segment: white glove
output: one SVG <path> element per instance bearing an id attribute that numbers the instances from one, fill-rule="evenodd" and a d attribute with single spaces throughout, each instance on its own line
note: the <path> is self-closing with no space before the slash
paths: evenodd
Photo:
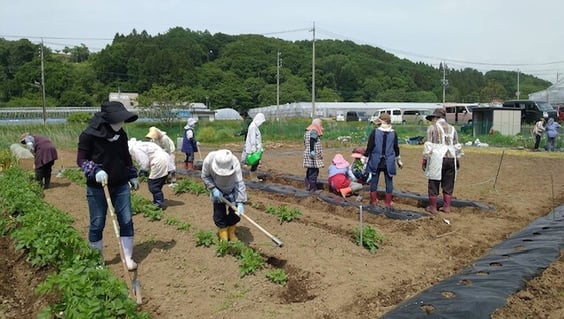
<path id="1" fill-rule="evenodd" d="M 236 214 L 239 216 L 243 214 L 244 214 L 244 204 L 240 202 L 238 203 L 237 204 L 237 209 Z"/>
<path id="2" fill-rule="evenodd" d="M 396 163 L 401 170 L 403 167 L 403 162 L 401 160 L 401 156 L 397 156 L 395 159 Z"/>
<path id="3" fill-rule="evenodd" d="M 95 176 L 96 182 L 101 183 L 99 184 L 106 185 L 108 182 L 108 177 L 107 173 L 103 170 L 99 170 L 96 174 Z"/>

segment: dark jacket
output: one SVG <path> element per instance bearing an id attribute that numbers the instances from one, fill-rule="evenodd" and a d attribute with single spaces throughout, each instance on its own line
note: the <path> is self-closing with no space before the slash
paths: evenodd
<path id="1" fill-rule="evenodd" d="M 137 177 L 137 170 L 134 165 L 129 151 L 127 134 L 122 128 L 117 132 L 113 131 L 108 123 L 96 114 L 91 120 L 88 127 L 81 133 L 79 137 L 77 157 L 77 164 L 83 171 L 86 177 L 88 186 L 102 188 L 101 184 L 96 182 L 95 177 L 96 173 L 100 170 L 104 170 L 108 175 L 108 184 L 109 186 L 126 184 L 131 178 Z M 110 142 L 110 139 L 114 139 L 118 136 L 116 140 Z"/>
<path id="2" fill-rule="evenodd" d="M 40 168 L 46 164 L 54 161 L 58 159 L 58 155 L 55 147 L 49 139 L 40 135 L 32 135 L 34 139 L 34 155 L 35 157 L 34 162 L 36 168 Z"/>
<path id="3" fill-rule="evenodd" d="M 186 154 L 190 154 L 198 152 L 197 142 L 195 137 L 195 133 L 193 128 L 189 128 L 184 130 L 184 137 L 182 143 L 181 151 Z M 189 130 L 192 131 L 192 138 L 187 138 L 187 133 Z"/>

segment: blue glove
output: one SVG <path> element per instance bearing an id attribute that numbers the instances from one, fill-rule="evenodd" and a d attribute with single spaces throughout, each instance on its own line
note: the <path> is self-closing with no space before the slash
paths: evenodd
<path id="1" fill-rule="evenodd" d="M 316 153 L 315 150 L 311 150 L 313 151 L 310 151 L 310 156 L 311 158 L 315 158 Z"/>
<path id="2" fill-rule="evenodd" d="M 243 214 L 244 214 L 244 204 L 240 202 L 238 203 L 237 204 L 237 209 L 236 214 L 239 216 Z"/>
<path id="3" fill-rule="evenodd" d="M 139 176 L 142 177 L 148 177 L 149 175 L 149 173 L 145 170 L 140 170 L 139 172 Z"/>
<path id="4" fill-rule="evenodd" d="M 136 190 L 140 189 L 139 188 L 139 182 L 137 178 L 133 178 L 129 180 L 129 182 L 131 189 Z"/>
<path id="5" fill-rule="evenodd" d="M 101 183 L 99 184 L 106 185 L 108 182 L 108 177 L 107 173 L 104 170 L 100 170 L 95 174 L 95 178 L 96 182 Z"/>
<path id="6" fill-rule="evenodd" d="M 211 195 L 213 200 L 218 203 L 222 203 L 221 198 L 223 195 L 223 193 L 217 188 L 213 188 L 211 191 Z"/>

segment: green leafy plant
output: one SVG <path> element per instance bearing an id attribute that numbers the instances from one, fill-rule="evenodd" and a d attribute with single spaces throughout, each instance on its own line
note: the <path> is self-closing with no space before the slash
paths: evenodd
<path id="1" fill-rule="evenodd" d="M 189 178 L 184 178 L 186 179 L 181 179 L 177 181 L 177 182 L 173 187 L 175 194 L 186 193 L 196 194 L 197 195 L 204 194 L 208 193 L 208 192 L 204 184 L 200 182 L 197 182 Z"/>
<path id="2" fill-rule="evenodd" d="M 149 200 L 136 193 L 132 193 L 131 196 L 132 213 L 134 214 L 141 213 L 143 216 L 151 221 L 161 220 L 164 214 L 164 211 L 156 206 Z"/>
<path id="3" fill-rule="evenodd" d="M 260 254 L 249 247 L 245 247 L 241 253 L 240 257 L 241 261 L 240 268 L 239 266 L 240 272 L 240 276 L 243 277 L 250 274 L 254 274 L 258 270 L 263 269 L 265 265 L 263 258 Z"/>
<path id="4" fill-rule="evenodd" d="M 62 175 L 69 180 L 79 185 L 85 185 L 86 183 L 86 178 L 83 173 L 81 169 L 77 168 L 73 168 L 75 169 L 65 169 L 62 171 Z"/>
<path id="5" fill-rule="evenodd" d="M 295 208 L 290 208 L 285 205 L 282 205 L 277 208 L 269 207 L 268 207 L 266 211 L 270 214 L 275 215 L 277 216 L 279 221 L 281 224 L 285 222 L 290 222 L 302 216 L 303 215 L 301 211 L 299 209 Z"/>
<path id="6" fill-rule="evenodd" d="M 380 245 L 384 242 L 384 237 L 380 234 L 372 227 L 372 226 L 368 225 L 363 227 L 362 238 L 362 246 L 369 250 L 371 253 L 375 253 L 379 249 Z M 353 240 L 357 245 L 360 245 L 360 228 L 356 228 L 354 231 Z"/>
<path id="7" fill-rule="evenodd" d="M 221 257 L 223 257 L 227 255 L 230 255 L 240 259 L 241 254 L 245 247 L 243 243 L 239 241 L 235 242 L 227 241 L 218 241 L 216 244 L 216 256 Z"/>
<path id="8" fill-rule="evenodd" d="M 183 222 L 173 217 L 172 217 L 165 219 L 165 224 L 173 226 L 175 226 L 177 230 L 186 231 L 188 231 L 191 227 L 191 225 L 189 223 L 185 222 Z"/>
<path id="9" fill-rule="evenodd" d="M 193 235 L 196 239 L 196 246 L 200 246 L 209 247 L 211 246 L 217 241 L 216 236 L 211 230 L 205 231 L 200 230 Z"/>
<path id="10" fill-rule="evenodd" d="M 272 270 L 271 270 L 266 273 L 266 278 L 272 282 L 276 284 L 282 285 L 286 285 L 288 278 L 288 276 L 284 269 L 276 269 Z"/>

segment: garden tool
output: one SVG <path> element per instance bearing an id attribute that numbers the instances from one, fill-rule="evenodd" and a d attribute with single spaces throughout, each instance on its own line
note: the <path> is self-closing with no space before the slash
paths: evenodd
<path id="1" fill-rule="evenodd" d="M 137 266 L 134 270 L 129 270 L 126 262 L 125 255 L 124 247 L 122 244 L 122 240 L 120 237 L 118 222 L 117 217 L 115 214 L 115 209 L 112 203 L 110 195 L 107 184 L 103 185 L 104 192 L 106 199 L 108 208 L 112 221 L 114 232 L 118 241 L 118 245 L 119 249 L 120 257 L 125 275 L 125 277 L 129 279 L 127 282 L 128 289 L 130 292 L 130 297 L 135 300 L 138 305 L 142 304 L 141 288 L 139 278 L 138 280 Z"/>
<path id="2" fill-rule="evenodd" d="M 282 247 L 283 246 L 283 242 L 271 234 L 253 220 L 245 214 L 242 214 L 238 216 L 240 216 L 244 218 L 256 227 L 273 241 L 278 247 Z M 233 210 L 237 212 L 237 207 L 232 203 L 226 199 L 222 196 L 221 197 L 221 201 L 224 203 Z"/>

